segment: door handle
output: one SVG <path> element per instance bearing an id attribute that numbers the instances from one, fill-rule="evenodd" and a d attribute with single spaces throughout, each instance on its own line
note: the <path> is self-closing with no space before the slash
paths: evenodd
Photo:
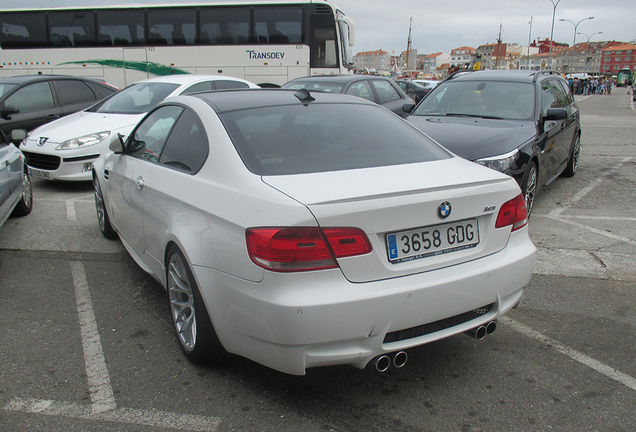
<path id="1" fill-rule="evenodd" d="M 136 182 L 137 189 L 142 189 L 144 185 L 145 184 L 142 176 L 139 176 L 139 177 L 135 179 L 135 184 Z"/>

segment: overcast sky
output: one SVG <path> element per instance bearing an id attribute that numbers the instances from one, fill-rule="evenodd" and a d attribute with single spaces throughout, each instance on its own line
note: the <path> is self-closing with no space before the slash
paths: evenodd
<path id="1" fill-rule="evenodd" d="M 356 40 L 353 53 L 379 49 L 398 54 L 407 48 L 409 21 L 413 17 L 412 36 L 412 45 L 419 53 L 446 52 L 461 46 L 476 47 L 485 43 L 495 43 L 501 26 L 503 42 L 527 45 L 529 36 L 534 40 L 549 38 L 551 27 L 554 0 L 436 0 L 332 0 L 354 21 L 356 28 Z M 554 25 L 554 40 L 572 45 L 574 35 L 574 23 L 558 21 L 566 18 L 576 23 L 585 18 L 594 17 L 579 24 L 577 31 L 586 35 L 576 35 L 577 42 L 585 42 L 590 35 L 591 41 L 614 40 L 628 42 L 636 40 L 636 0 L 559 0 Z M 0 9 L 19 7 L 73 6 L 77 5 L 143 3 L 139 0 L 3 0 Z M 152 4 L 175 3 L 175 0 L 148 0 Z M 194 3 L 204 3 L 198 0 L 189 0 Z M 531 33 L 529 24 L 533 16 Z"/>

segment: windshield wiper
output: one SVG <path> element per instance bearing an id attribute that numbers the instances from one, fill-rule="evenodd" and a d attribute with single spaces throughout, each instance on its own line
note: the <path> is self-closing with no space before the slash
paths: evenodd
<path id="1" fill-rule="evenodd" d="M 504 119 L 503 117 L 495 116 L 490 116 L 477 114 L 459 113 L 447 113 L 444 115 L 452 117 L 454 116 L 463 117 L 472 117 L 488 119 Z"/>

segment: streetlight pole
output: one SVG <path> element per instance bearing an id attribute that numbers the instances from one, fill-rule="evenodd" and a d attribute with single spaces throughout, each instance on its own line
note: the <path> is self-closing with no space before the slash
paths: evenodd
<path id="1" fill-rule="evenodd" d="M 603 34 L 603 32 L 598 32 L 594 33 L 589 36 L 587 34 L 580 32 L 576 33 L 587 37 L 586 50 L 589 54 L 590 46 L 590 40 L 592 36 L 600 34 Z M 586 60 L 585 72 L 589 71 L 588 70 L 588 63 Z M 596 50 L 594 50 L 594 53 L 596 53 Z"/>
<path id="2" fill-rule="evenodd" d="M 573 42 L 571 58 L 569 70 L 569 73 L 573 73 L 573 59 L 576 41 L 576 37 L 578 25 L 582 22 L 586 20 L 591 20 L 595 18 L 593 17 L 582 18 L 578 23 L 574 23 L 573 21 L 566 19 L 561 19 L 558 21 L 566 21 L 572 23 L 574 26 L 574 38 Z"/>
<path id="3" fill-rule="evenodd" d="M 528 46 L 528 50 L 526 64 L 526 69 L 529 70 L 530 53 L 531 35 L 533 18 L 531 15 L 531 19 L 529 23 L 530 27 L 529 34 Z"/>
<path id="4" fill-rule="evenodd" d="M 557 0 L 556 3 L 552 0 L 551 1 L 553 5 L 553 11 L 552 22 L 550 38 L 549 56 L 548 63 L 548 70 L 551 69 L 551 59 L 553 40 L 553 35 L 554 25 L 555 15 L 556 9 L 561 0 Z"/>

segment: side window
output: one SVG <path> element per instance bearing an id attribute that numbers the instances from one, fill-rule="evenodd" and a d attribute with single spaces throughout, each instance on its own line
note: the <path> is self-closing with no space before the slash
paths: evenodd
<path id="1" fill-rule="evenodd" d="M 0 42 L 3 49 L 8 48 L 24 48 L 43 47 L 47 45 L 46 22 L 46 18 L 44 14 L 38 11 L 30 13 L 12 13 L 0 14 Z"/>
<path id="2" fill-rule="evenodd" d="M 541 84 L 542 88 L 542 94 L 541 98 L 542 102 L 542 114 L 546 116 L 548 108 L 563 108 L 567 107 L 568 103 L 567 96 L 558 84 L 558 82 L 551 80 L 546 80 Z"/>
<path id="3" fill-rule="evenodd" d="M 230 89 L 249 88 L 249 85 L 245 83 L 239 81 L 227 80 L 219 80 L 214 82 L 215 87 L 217 90 Z"/>
<path id="4" fill-rule="evenodd" d="M 102 11 L 97 15 L 98 23 L 98 44 L 101 46 L 108 46 L 145 45 L 145 19 L 143 11 L 137 11 L 127 10 L 125 11 Z"/>
<path id="5" fill-rule="evenodd" d="M 57 47 L 64 46 L 95 46 L 94 14 L 85 12 L 72 12 L 68 13 L 64 12 L 54 13 L 49 14 L 49 34 L 52 45 Z"/>
<path id="6" fill-rule="evenodd" d="M 214 89 L 213 82 L 211 81 L 205 81 L 207 82 L 203 82 L 195 84 L 188 88 L 180 94 L 187 95 L 192 94 L 200 92 L 210 91 Z"/>
<path id="7" fill-rule="evenodd" d="M 296 43 L 302 43 L 302 8 L 298 7 L 291 7 L 277 8 L 264 7 L 254 9 L 254 28 L 256 35 L 256 42 L 261 43 L 277 44 Z"/>
<path id="8" fill-rule="evenodd" d="M 189 110 L 185 110 L 178 120 L 172 131 L 163 151 L 160 159 L 160 163 L 165 165 L 187 173 L 194 174 L 198 172 L 207 158 L 209 151 L 209 146 L 203 126 L 197 117 Z"/>
<path id="9" fill-rule="evenodd" d="M 562 81 L 558 81 L 561 87 L 561 88 L 566 95 L 567 97 L 568 104 L 572 104 L 574 101 L 574 99 L 568 85 L 564 82 Z"/>
<path id="10" fill-rule="evenodd" d="M 375 98 L 371 89 L 370 85 L 368 81 L 359 81 L 354 83 L 347 89 L 346 94 L 361 97 L 375 103 Z"/>
<path id="11" fill-rule="evenodd" d="M 196 11 L 192 9 L 182 10 L 152 10 L 147 13 L 148 21 L 149 43 L 152 45 L 181 45 L 194 44 L 196 35 Z"/>
<path id="12" fill-rule="evenodd" d="M 397 100 L 401 99 L 400 95 L 394 87 L 388 81 L 380 80 L 374 80 L 372 82 L 377 94 L 379 99 L 378 103 L 382 104 L 393 100 Z"/>
<path id="13" fill-rule="evenodd" d="M 246 8 L 211 8 L 200 10 L 200 42 L 203 44 L 214 44 L 227 45 L 236 44 L 244 44 L 249 41 L 250 33 L 250 10 Z"/>
<path id="14" fill-rule="evenodd" d="M 18 108 L 21 113 L 26 113 L 55 108 L 55 105 L 49 82 L 40 82 L 28 85 L 20 89 L 10 96 L 5 101 L 5 106 L 14 106 Z"/>
<path id="15" fill-rule="evenodd" d="M 56 87 L 61 106 L 70 105 L 85 102 L 95 101 L 96 99 L 95 95 L 88 85 L 81 81 L 75 80 L 57 80 L 53 83 Z"/>
<path id="16" fill-rule="evenodd" d="M 141 159 L 145 159 L 155 163 L 159 162 L 159 158 L 170 133 L 175 123 L 184 109 L 177 106 L 164 106 L 155 111 L 143 120 L 127 143 L 126 153 L 134 157 Z"/>

